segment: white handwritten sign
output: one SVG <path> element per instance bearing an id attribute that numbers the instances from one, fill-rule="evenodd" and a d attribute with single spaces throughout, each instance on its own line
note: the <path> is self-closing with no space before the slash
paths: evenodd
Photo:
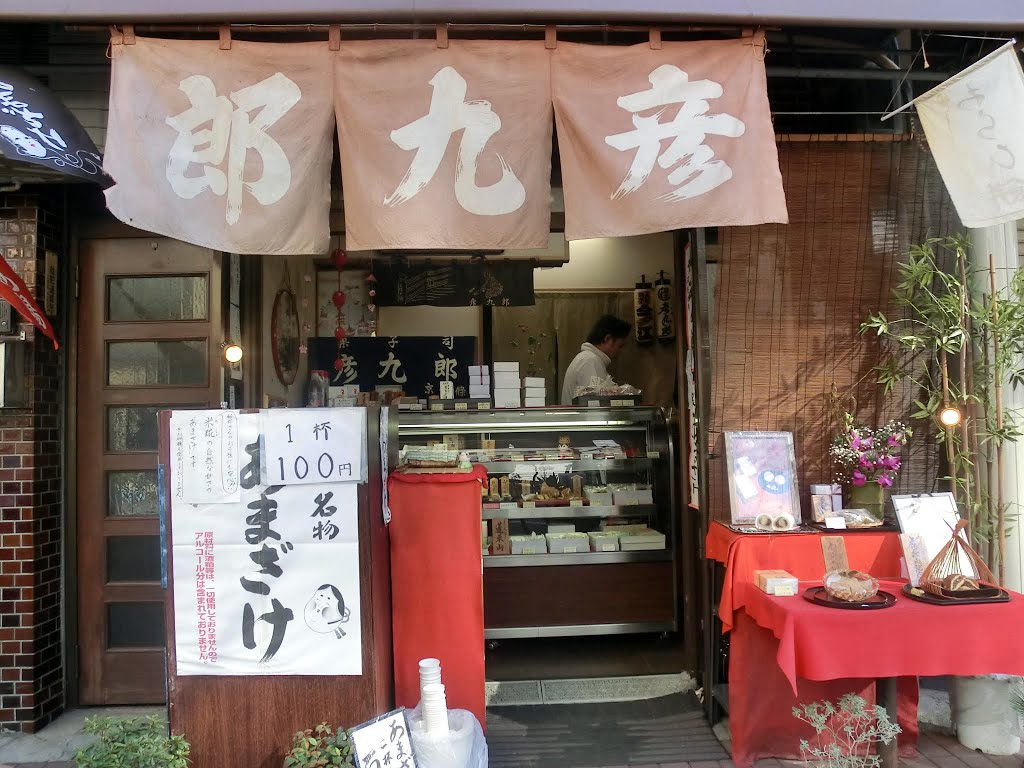
<path id="1" fill-rule="evenodd" d="M 241 498 L 238 480 L 238 415 L 236 411 L 216 410 L 174 411 L 170 421 L 170 452 L 172 499 L 177 504 L 236 503 Z"/>
<path id="2" fill-rule="evenodd" d="M 417 764 L 413 752 L 408 723 L 403 709 L 398 709 L 350 730 L 350 736 L 354 747 L 356 765 L 360 768 L 416 768 Z"/>
<path id="3" fill-rule="evenodd" d="M 361 408 L 310 408 L 306 409 L 271 409 L 263 413 L 264 454 L 263 469 L 264 483 L 278 485 L 366 481 L 366 410 Z"/>

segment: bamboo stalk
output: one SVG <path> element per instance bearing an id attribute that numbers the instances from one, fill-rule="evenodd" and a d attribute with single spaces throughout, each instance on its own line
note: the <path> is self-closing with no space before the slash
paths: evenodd
<path id="1" fill-rule="evenodd" d="M 968 304 L 969 300 L 969 291 L 965 257 L 959 257 L 959 264 L 961 284 L 960 289 L 960 328 L 963 334 L 959 357 L 959 405 L 965 412 L 961 414 L 960 426 L 961 434 L 961 456 L 967 461 L 971 461 L 968 418 L 966 413 L 967 397 L 967 358 L 970 341 Z M 968 513 L 967 518 L 970 521 L 974 506 L 974 493 L 978 491 L 973 485 L 973 475 L 971 466 L 964 466 L 964 489 Z"/>
<path id="2" fill-rule="evenodd" d="M 999 318 L 999 305 L 996 287 L 996 276 L 993 255 L 989 253 L 989 275 L 990 279 L 993 320 L 993 353 L 994 367 L 993 371 L 996 427 L 998 435 L 996 442 L 997 500 L 996 508 L 997 522 L 998 579 L 1000 585 L 1004 582 L 1005 567 L 1004 563 L 1005 555 L 1004 472 L 1004 443 L 1002 435 L 1003 423 L 1002 378 L 1002 368 L 999 361 L 1000 351 L 1000 337 L 998 328 Z"/>
<path id="3" fill-rule="evenodd" d="M 959 504 L 961 495 L 957 481 L 953 441 L 953 431 L 946 427 L 943 433 L 946 449 L 946 453 L 950 485 L 950 489 Z M 949 403 L 949 375 L 947 354 L 945 349 L 940 349 L 940 360 L 943 395 L 943 406 Z"/>

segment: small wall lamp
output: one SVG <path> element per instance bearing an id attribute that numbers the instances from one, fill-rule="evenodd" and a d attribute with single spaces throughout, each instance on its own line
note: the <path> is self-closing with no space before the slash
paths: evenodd
<path id="1" fill-rule="evenodd" d="M 938 420 L 945 428 L 952 428 L 958 426 L 961 421 L 961 413 L 955 406 L 947 405 L 938 413 Z"/>
<path id="2" fill-rule="evenodd" d="M 230 364 L 235 364 L 241 361 L 243 356 L 243 350 L 241 346 L 232 342 L 226 342 L 222 344 L 224 359 Z"/>

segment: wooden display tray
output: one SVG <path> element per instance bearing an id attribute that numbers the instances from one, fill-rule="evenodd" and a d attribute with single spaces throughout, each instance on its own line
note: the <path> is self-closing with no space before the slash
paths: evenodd
<path id="1" fill-rule="evenodd" d="M 819 587 L 810 587 L 803 592 L 803 598 L 815 604 L 833 608 L 853 610 L 870 610 L 887 608 L 895 605 L 897 598 L 890 593 L 881 590 L 873 597 L 864 601 L 847 601 L 834 598 L 829 595 L 823 586 Z"/>
<path id="2" fill-rule="evenodd" d="M 463 474 L 472 472 L 473 468 L 443 467 L 415 467 L 403 466 L 395 469 L 396 472 L 408 474 Z"/>
<path id="3" fill-rule="evenodd" d="M 913 587 L 909 584 L 905 584 L 902 590 L 903 595 L 911 599 L 930 604 L 946 606 L 991 603 L 1000 603 L 1009 602 L 1010 598 L 1008 592 L 1002 589 L 998 590 L 999 594 L 992 597 L 944 597 L 924 591 L 919 595 L 912 592 Z"/>

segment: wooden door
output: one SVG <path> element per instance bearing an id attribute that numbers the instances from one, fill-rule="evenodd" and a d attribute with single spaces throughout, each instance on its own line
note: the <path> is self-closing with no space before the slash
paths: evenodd
<path id="1" fill-rule="evenodd" d="M 161 409 L 219 407 L 223 376 L 221 366 L 222 319 L 219 257 L 211 251 L 162 237 L 83 240 L 81 245 L 77 406 L 77 501 L 81 703 L 92 705 L 163 703 L 165 698 L 164 590 L 161 585 L 161 551 L 157 488 L 157 414 Z"/>

